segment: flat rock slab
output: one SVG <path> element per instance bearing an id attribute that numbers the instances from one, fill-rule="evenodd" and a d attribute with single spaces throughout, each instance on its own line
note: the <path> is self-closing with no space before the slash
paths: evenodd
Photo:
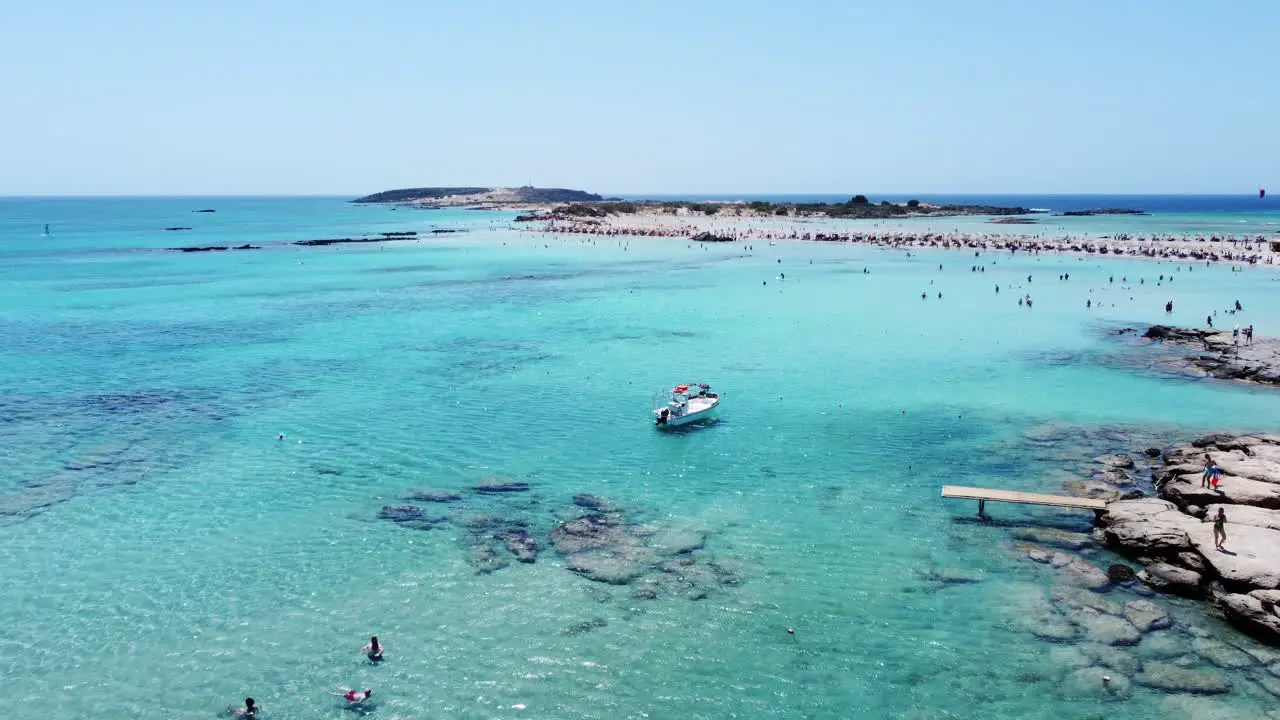
<path id="1" fill-rule="evenodd" d="M 1238 525 L 1231 522 L 1232 512 L 1227 511 L 1227 540 L 1222 551 L 1216 549 L 1213 542 L 1212 523 L 1205 522 L 1191 529 L 1188 533 L 1193 546 L 1212 569 L 1229 586 L 1246 587 L 1250 589 L 1280 589 L 1280 531 L 1248 525 Z"/>
<path id="2" fill-rule="evenodd" d="M 1196 519 L 1184 514 L 1170 501 L 1154 498 L 1113 501 L 1102 515 L 1103 535 L 1108 545 L 1130 552 L 1151 555 L 1169 555 L 1192 548 L 1187 530 L 1199 523 Z"/>
<path id="3" fill-rule="evenodd" d="M 1093 591 L 1068 585 L 1055 585 L 1050 592 L 1050 599 L 1059 609 L 1066 610 L 1088 608 L 1108 615 L 1121 616 L 1124 612 L 1124 606 Z"/>
<path id="4" fill-rule="evenodd" d="M 1215 673 L 1184 668 L 1176 665 L 1160 663 L 1148 663 L 1134 679 L 1140 685 L 1176 693 L 1207 694 L 1220 694 L 1229 692 L 1232 684 L 1224 677 Z"/>
<path id="5" fill-rule="evenodd" d="M 1197 471 L 1166 480 L 1160 489 L 1161 496 L 1169 498 L 1181 506 L 1205 506 L 1217 503 L 1255 506 L 1280 510 L 1280 484 L 1272 483 L 1225 475 L 1217 488 L 1205 488 L 1201 486 L 1201 472 Z"/>
<path id="6" fill-rule="evenodd" d="M 1063 693 L 1072 697 L 1122 700 L 1129 697 L 1132 691 L 1131 681 L 1123 674 L 1113 669 L 1098 667 L 1084 667 L 1069 673 L 1063 683 Z"/>
<path id="7" fill-rule="evenodd" d="M 1250 667 L 1256 664 L 1254 658 L 1240 650 L 1225 643 L 1205 638 L 1197 638 L 1192 643 L 1193 650 L 1206 660 L 1219 667 L 1227 669 L 1236 669 Z"/>
<path id="8" fill-rule="evenodd" d="M 619 550 L 615 549 L 603 550 L 586 551 L 570 555 L 567 560 L 567 568 L 594 581 L 618 585 L 631 583 L 651 569 L 656 558 L 634 549 Z"/>
<path id="9" fill-rule="evenodd" d="M 1141 671 L 1142 663 L 1138 657 L 1128 650 L 1097 643 L 1086 643 L 1080 646 L 1081 653 L 1094 663 L 1124 674 L 1132 675 Z"/>
<path id="10" fill-rule="evenodd" d="M 1095 458 L 1095 462 L 1111 467 L 1121 469 L 1128 469 L 1133 468 L 1135 464 L 1134 460 L 1131 456 L 1124 454 L 1115 454 L 1102 456 Z"/>
<path id="11" fill-rule="evenodd" d="M 1053 528 L 1031 527 L 1024 527 L 1013 530 L 1013 536 L 1018 539 L 1039 544 L 1071 550 L 1079 550 L 1093 545 L 1092 539 L 1088 534 L 1061 530 Z"/>
<path id="12" fill-rule="evenodd" d="M 1067 617 L 1074 623 L 1083 628 L 1087 636 L 1094 642 L 1107 645 L 1120 646 L 1137 645 L 1141 639 L 1141 635 L 1136 628 L 1125 619 L 1098 612 L 1089 608 L 1080 608 L 1067 613 Z"/>
<path id="13" fill-rule="evenodd" d="M 1149 600 L 1136 600 L 1125 603 L 1123 612 L 1124 617 L 1140 631 L 1144 633 L 1168 628 L 1172 625 L 1172 621 L 1167 612 Z"/>
<path id="14" fill-rule="evenodd" d="M 1190 651 L 1190 645 L 1185 636 L 1174 632 L 1154 632 L 1145 636 L 1137 648 L 1137 654 L 1148 660 L 1169 660 L 1187 655 Z"/>
<path id="15" fill-rule="evenodd" d="M 660 553 L 668 555 L 684 554 L 700 549 L 704 546 L 706 537 L 704 533 L 694 529 L 682 528 L 664 528 L 647 539 L 647 545 Z"/>
<path id="16" fill-rule="evenodd" d="M 524 492 L 529 490 L 529 484 L 526 482 L 518 481 L 495 477 L 487 477 L 481 479 L 474 487 L 475 492 L 482 494 L 500 494 Z"/>
<path id="17" fill-rule="evenodd" d="M 1062 578 L 1067 582 L 1077 586 L 1093 590 L 1100 590 L 1110 586 L 1111 581 L 1105 572 L 1081 558 L 1074 558 L 1061 568 Z"/>
<path id="18" fill-rule="evenodd" d="M 1201 590 L 1200 584 L 1202 577 L 1199 573 L 1165 563 L 1154 563 L 1138 573 L 1139 580 L 1153 588 L 1163 591 L 1189 595 L 1199 594 Z"/>
<path id="19" fill-rule="evenodd" d="M 1219 509 L 1223 509 L 1227 513 L 1228 521 L 1231 525 L 1245 525 L 1278 531 L 1280 531 L 1280 510 L 1240 505 L 1218 504 L 1210 504 L 1206 509 L 1205 517 L 1211 519 L 1217 515 Z"/>
<path id="20" fill-rule="evenodd" d="M 454 491 L 430 488 L 423 488 L 413 490 L 405 496 L 406 500 L 417 502 L 448 503 L 462 500 L 464 496 L 460 493 Z"/>

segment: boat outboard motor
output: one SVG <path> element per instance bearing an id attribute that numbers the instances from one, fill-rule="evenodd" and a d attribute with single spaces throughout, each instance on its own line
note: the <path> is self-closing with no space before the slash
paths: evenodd
<path id="1" fill-rule="evenodd" d="M 669 408 L 663 408 L 659 413 L 654 422 L 658 425 L 663 425 L 667 424 L 670 414 Z"/>

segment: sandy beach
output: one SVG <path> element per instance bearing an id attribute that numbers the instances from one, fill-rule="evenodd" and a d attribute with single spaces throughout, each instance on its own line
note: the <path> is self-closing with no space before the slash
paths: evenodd
<path id="1" fill-rule="evenodd" d="M 709 216 L 680 211 L 674 213 L 648 212 L 577 219 L 552 218 L 520 222 L 512 227 L 525 231 L 616 237 L 689 237 L 707 233 L 726 241 L 803 241 L 856 243 L 897 248 L 933 248 L 1085 255 L 1116 256 L 1243 265 L 1276 265 L 1277 254 L 1270 242 L 1280 243 L 1280 235 L 1248 234 L 1153 234 L 1077 235 L 1057 233 L 1047 229 L 1039 234 L 1005 230 L 1016 226 L 993 224 L 990 232 L 940 232 L 911 226 L 908 221 L 843 220 L 817 217 L 779 217 L 717 214 Z"/>

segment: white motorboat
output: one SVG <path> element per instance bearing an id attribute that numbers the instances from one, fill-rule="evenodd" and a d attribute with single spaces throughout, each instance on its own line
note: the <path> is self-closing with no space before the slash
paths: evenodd
<path id="1" fill-rule="evenodd" d="M 677 427 L 706 420 L 712 418 L 719 405 L 720 397 L 706 384 L 684 384 L 675 386 L 672 391 L 655 394 L 652 413 L 655 425 L 659 428 Z"/>

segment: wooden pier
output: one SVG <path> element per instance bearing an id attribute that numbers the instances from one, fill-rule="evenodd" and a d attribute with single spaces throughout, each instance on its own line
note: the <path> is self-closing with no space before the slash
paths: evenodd
<path id="1" fill-rule="evenodd" d="M 1101 511 L 1106 509 L 1107 504 L 1106 500 L 1004 490 L 947 485 L 942 487 L 942 498 L 973 499 L 978 501 L 978 516 L 985 519 L 985 501 L 1054 506 Z"/>

